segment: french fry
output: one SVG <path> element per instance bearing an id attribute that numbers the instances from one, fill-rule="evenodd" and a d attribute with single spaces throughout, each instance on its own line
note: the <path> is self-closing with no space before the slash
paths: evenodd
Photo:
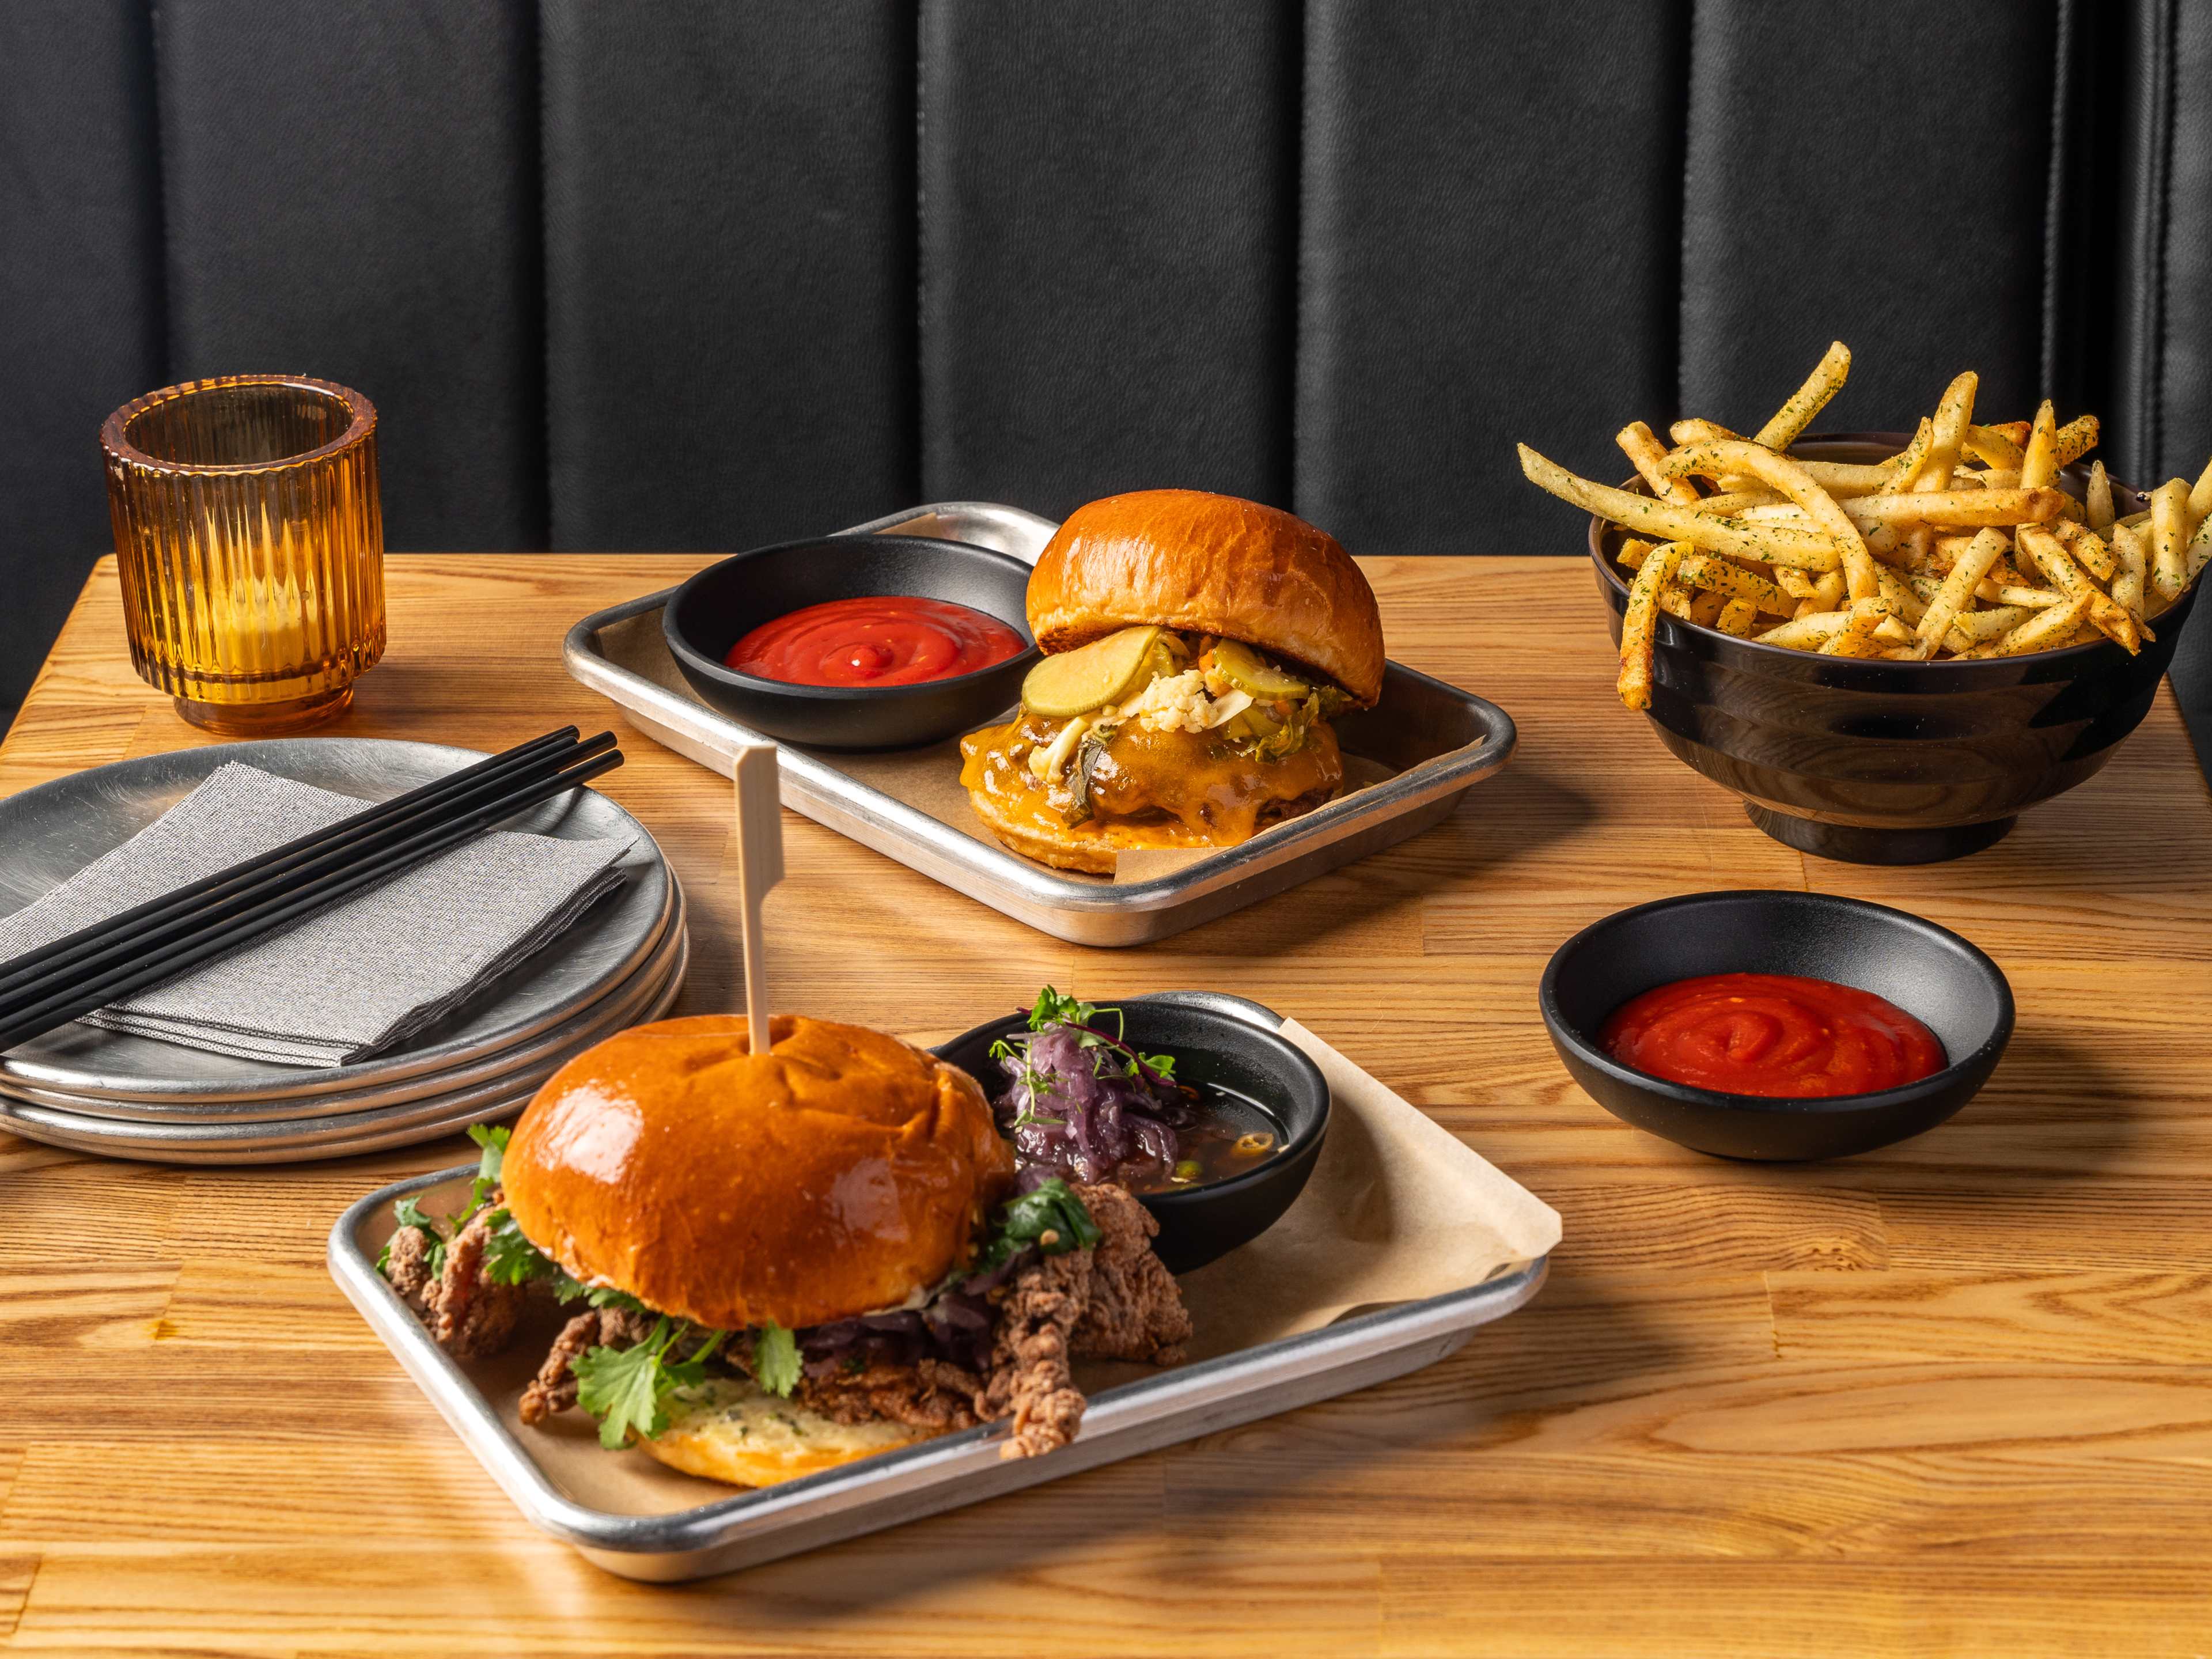
<path id="1" fill-rule="evenodd" d="M 1932 421 L 1924 416 L 1920 420 L 1914 435 L 1905 449 L 1892 458 L 1892 477 L 1876 493 L 1893 494 L 1913 489 L 1924 466 L 1933 442 L 1934 427 Z"/>
<path id="2" fill-rule="evenodd" d="M 1805 380 L 1752 439 L 1754 443 L 1777 452 L 1785 452 L 1847 381 L 1851 355 L 1844 343 L 1835 340 Z"/>
<path id="3" fill-rule="evenodd" d="M 2100 532 L 2108 530 L 2114 520 L 2114 507 L 2110 479 L 2101 459 L 2092 463 L 2086 501 L 2087 523 L 2089 529 Z M 2212 465 L 2208 465 L 2207 477 L 2212 477 Z"/>
<path id="4" fill-rule="evenodd" d="M 1960 456 L 1963 441 L 1970 428 L 1979 377 L 1970 370 L 1955 377 L 1944 392 L 1932 420 L 1932 437 L 1927 458 L 1912 487 L 1916 491 L 1945 491 Z"/>
<path id="5" fill-rule="evenodd" d="M 1978 657 L 2006 657 L 2057 647 L 2070 639 L 2087 613 L 2088 601 L 2087 595 L 2069 600 L 2065 605 L 2039 611 L 2008 633 L 1967 654 Z"/>
<path id="6" fill-rule="evenodd" d="M 1692 552 L 1681 559 L 1675 576 L 1678 582 L 1722 599 L 1742 599 L 1754 604 L 1759 609 L 1778 615 L 1785 614 L 1790 602 L 1779 587 L 1720 558 Z"/>
<path id="7" fill-rule="evenodd" d="M 1700 499 L 1695 488 L 1683 479 L 1666 477 L 1658 469 L 1666 452 L 1645 422 L 1636 420 L 1616 434 L 1616 441 L 1656 497 L 1678 505 L 1695 506 Z"/>
<path id="8" fill-rule="evenodd" d="M 1954 620 L 1970 602 L 1980 583 L 2006 550 L 2007 543 L 2002 532 L 1993 528 L 1982 531 L 1974 539 L 1969 550 L 1958 559 L 1920 619 L 1916 634 L 1924 654 L 1930 654 L 1947 637 Z"/>
<path id="9" fill-rule="evenodd" d="M 2152 494 L 2151 587 L 2157 595 L 2169 604 L 2179 597 L 2188 580 L 2186 552 L 2189 484 L 2177 477 L 2160 486 Z"/>
<path id="10" fill-rule="evenodd" d="M 1849 613 L 1837 609 L 1804 614 L 1753 636 L 1759 642 L 1802 650 L 1815 650 L 1841 632 L 1849 620 Z"/>
<path id="11" fill-rule="evenodd" d="M 1820 647 L 1820 653 L 1851 658 L 1870 658 L 1881 655 L 1884 648 L 1875 630 L 1892 616 L 1888 601 L 1877 595 L 1853 599 L 1844 627 Z"/>
<path id="12" fill-rule="evenodd" d="M 1659 610 L 1685 623 L 1692 621 L 1692 595 L 1676 585 L 1661 592 L 1657 602 Z"/>
<path id="13" fill-rule="evenodd" d="M 2200 526 L 2212 513 L 2212 460 L 2209 460 L 2191 489 L 2189 501 L 2191 521 Z"/>
<path id="14" fill-rule="evenodd" d="M 2112 599 L 2129 612 L 2141 628 L 2144 624 L 2148 560 L 2143 540 L 2136 529 L 2122 525 L 2113 526 L 2112 548 L 2118 569 L 2109 587 Z"/>
<path id="15" fill-rule="evenodd" d="M 2054 406 L 2047 398 L 2039 407 L 2020 465 L 2021 484 L 2024 489 L 2053 484 L 2058 470 Z"/>
<path id="16" fill-rule="evenodd" d="M 1905 624 L 1916 624 L 1925 611 L 1925 604 L 1902 577 L 1887 567 L 1878 566 L 1876 571 L 1880 596 L 1889 603 L 1893 614 L 1900 617 Z"/>
<path id="17" fill-rule="evenodd" d="M 1862 530 L 1886 524 L 1903 527 L 1921 524 L 1950 526 L 2008 526 L 2046 522 L 2058 516 L 2066 498 L 2056 487 L 2007 490 L 1917 491 L 1898 495 L 1854 497 L 1838 505 L 1840 511 Z"/>
<path id="18" fill-rule="evenodd" d="M 1746 599 L 1729 599 L 1725 602 L 1715 624 L 1720 631 L 1735 637 L 1749 637 L 1760 608 Z"/>
<path id="19" fill-rule="evenodd" d="M 1963 638 L 1972 643 L 1985 643 L 2004 636 L 2040 613 L 2025 607 L 2001 606 L 1982 611 L 1961 611 L 1953 621 L 1950 638 Z"/>
<path id="20" fill-rule="evenodd" d="M 1964 447 L 1991 468 L 2018 470 L 2022 456 L 2022 444 L 2003 428 L 1972 424 L 1964 441 Z"/>
<path id="21" fill-rule="evenodd" d="M 1728 602 L 1723 595 L 1710 592 L 1699 592 L 1689 596 L 1689 602 L 1685 618 L 1698 626 L 1711 628 L 1717 623 L 1722 610 Z"/>
<path id="22" fill-rule="evenodd" d="M 2057 467 L 2063 468 L 2072 464 L 2089 450 L 2098 446 L 2100 432 L 2100 424 L 2096 416 L 2085 414 L 2059 428 L 2053 437 Z"/>
<path id="23" fill-rule="evenodd" d="M 1616 562 L 1632 570 L 1639 568 L 1651 551 L 1654 544 L 1648 541 L 1634 538 L 1628 538 L 1624 540 L 1616 556 Z"/>
<path id="24" fill-rule="evenodd" d="M 1793 567 L 1778 565 L 1774 568 L 1774 582 L 1790 600 L 1813 599 L 1816 590 L 1813 582 L 1803 571 Z"/>
<path id="25" fill-rule="evenodd" d="M 1683 543 L 1673 542 L 1653 549 L 1642 562 L 1630 587 L 1620 644 L 1618 693 L 1622 702 L 1631 709 L 1645 709 L 1650 705 L 1656 621 L 1659 599 L 1672 580 L 1676 567 L 1688 549 Z"/>
<path id="26" fill-rule="evenodd" d="M 1876 493 L 1886 490 L 1896 477 L 1899 468 L 1889 462 L 1868 465 L 1824 461 L 1793 456 L 1790 459 L 1831 495 L 1838 497 Z"/>
<path id="27" fill-rule="evenodd" d="M 2036 563 L 2054 586 L 2070 600 L 2080 599 L 2087 605 L 2087 619 L 2100 631 L 2133 654 L 2140 651 L 2141 639 L 2135 620 L 2127 611 L 2100 590 L 2055 535 L 2039 526 L 2023 526 L 2017 539 L 2021 550 Z"/>
<path id="28" fill-rule="evenodd" d="M 1783 526 L 1753 526 L 1737 519 L 1709 515 L 1584 479 L 1553 463 L 1524 444 L 1518 447 L 1524 474 L 1539 487 L 1580 508 L 1626 528 L 1686 541 L 1701 550 L 1751 557 L 1763 562 L 1789 563 L 1801 568 L 1839 568 L 1843 556 L 1832 538 L 1825 535 Z"/>
<path id="29" fill-rule="evenodd" d="M 2099 580 L 2109 584 L 2118 574 L 2118 568 L 2108 544 L 2087 526 L 2063 517 L 2051 521 L 2050 527 L 2067 550 Z"/>
<path id="30" fill-rule="evenodd" d="M 1695 499 L 1696 510 L 1725 516 L 1740 515 L 1751 509 L 1778 505 L 1791 505 L 1778 492 L 1759 487 L 1726 492 Z"/>
<path id="31" fill-rule="evenodd" d="M 1741 435 L 1710 420 L 1687 418 L 1672 422 L 1668 433 L 1673 442 L 1677 445 L 1695 441 L 1737 439 Z"/>
<path id="32" fill-rule="evenodd" d="M 1874 562 L 1856 526 L 1833 498 L 1796 461 L 1764 447 L 1740 440 L 1716 440 L 1680 447 L 1668 454 L 1662 468 L 1669 477 L 1689 475 L 1748 477 L 1782 492 L 1809 515 L 1839 551 L 1847 581 L 1854 599 L 1871 596 L 1876 590 Z"/>

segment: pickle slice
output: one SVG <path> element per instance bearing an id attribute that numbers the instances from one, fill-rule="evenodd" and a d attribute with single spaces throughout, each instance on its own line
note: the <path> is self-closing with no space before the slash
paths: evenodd
<path id="1" fill-rule="evenodd" d="M 1212 664 L 1221 677 L 1232 685 L 1261 702 L 1302 701 L 1310 694 L 1310 686 L 1267 662 L 1249 647 L 1236 641 L 1222 639 L 1212 647 Z"/>
<path id="2" fill-rule="evenodd" d="M 1156 668 L 1154 648 L 1164 631 L 1155 625 L 1125 629 L 1073 651 L 1044 656 L 1029 672 L 1023 684 L 1022 702 L 1030 711 L 1047 718 L 1070 718 L 1120 701 L 1139 690 Z"/>

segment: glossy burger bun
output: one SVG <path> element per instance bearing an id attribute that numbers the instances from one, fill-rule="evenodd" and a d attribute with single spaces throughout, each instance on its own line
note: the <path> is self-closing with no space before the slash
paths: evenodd
<path id="1" fill-rule="evenodd" d="M 744 1018 L 714 1014 L 659 1022 L 626 1030 L 570 1060 L 542 1087 L 514 1128 L 501 1166 L 505 1201 L 524 1235 L 577 1279 L 626 1291 L 652 1308 L 712 1328 L 735 1330 L 774 1322 L 791 1330 L 901 1304 L 968 1260 L 981 1217 L 1010 1188 L 1014 1163 L 979 1085 L 966 1073 L 895 1037 L 861 1027 L 785 1016 L 773 1019 L 769 1054 L 751 1055 Z"/>
<path id="2" fill-rule="evenodd" d="M 1066 652 L 1126 627 L 1149 624 L 1235 639 L 1333 679 L 1362 708 L 1379 698 L 1384 660 L 1379 612 L 1372 589 L 1352 560 L 1333 538 L 1286 512 L 1237 498 L 1186 489 L 1158 489 L 1109 496 L 1079 507 L 1062 524 L 1037 561 L 1028 589 L 1027 615 L 1034 636 L 1045 653 Z"/>
<path id="3" fill-rule="evenodd" d="M 760 1487 L 800 1478 L 932 1437 L 927 1431 L 886 1420 L 848 1425 L 765 1393 L 748 1381 L 717 1376 L 698 1388 L 683 1390 L 668 1404 L 669 1426 L 660 1436 L 635 1443 L 656 1459 L 689 1474 L 740 1486 Z"/>

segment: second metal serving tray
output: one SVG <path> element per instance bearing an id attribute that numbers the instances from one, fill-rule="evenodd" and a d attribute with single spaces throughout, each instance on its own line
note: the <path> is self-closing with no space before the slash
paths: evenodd
<path id="1" fill-rule="evenodd" d="M 980 1425 L 790 1482 L 684 1505 L 681 1496 L 637 1510 L 596 1506 L 566 1488 L 512 1419 L 512 1401 L 530 1370 L 482 1382 L 439 1346 L 420 1318 L 376 1271 L 376 1255 L 392 1231 L 392 1204 L 410 1194 L 433 1212 L 455 1210 L 468 1198 L 471 1164 L 398 1182 L 362 1197 L 339 1217 L 328 1240 L 328 1265 L 340 1288 L 459 1437 L 532 1523 L 613 1574 L 665 1583 L 732 1571 L 977 1502 L 1384 1382 L 1441 1361 L 1464 1346 L 1475 1328 L 1511 1313 L 1534 1297 L 1547 1276 L 1548 1256 L 1504 1264 L 1484 1281 L 1120 1384 L 1093 1394 L 1075 1442 L 1042 1458 L 1002 1459 L 1005 1424 Z M 1248 1000 L 1203 993 L 1164 993 L 1279 1029 L 1281 1018 Z"/>
<path id="2" fill-rule="evenodd" d="M 1057 871 L 1006 850 L 976 823 L 950 823 L 854 775 L 845 756 L 788 744 L 779 745 L 783 804 L 1037 930 L 1081 945 L 1121 947 L 1163 938 L 1241 908 L 1419 834 L 1445 818 L 1468 787 L 1504 765 L 1516 740 L 1513 720 L 1493 702 L 1391 662 L 1378 707 L 1335 722 L 1346 751 L 1389 769 L 1390 775 L 1254 837 L 1146 878 L 1117 881 Z M 570 675 L 621 705 L 635 727 L 702 764 L 728 775 L 737 750 L 772 742 L 696 698 L 683 684 L 660 640 L 659 614 L 672 588 L 601 611 L 574 624 L 563 644 Z M 988 502 L 943 502 L 872 521 L 846 533 L 896 533 L 973 542 L 1034 562 L 1056 526 L 1019 508 Z"/>

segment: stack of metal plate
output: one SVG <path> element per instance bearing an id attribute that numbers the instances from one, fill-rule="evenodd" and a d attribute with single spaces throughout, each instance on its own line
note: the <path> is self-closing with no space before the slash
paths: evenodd
<path id="1" fill-rule="evenodd" d="M 621 1028 L 660 1017 L 677 999 L 688 963 L 683 892 L 650 834 L 611 799 L 583 789 L 515 818 L 506 828 L 570 839 L 629 839 L 619 887 L 448 1018 L 388 1052 L 332 1069 L 240 1060 L 75 1023 L 0 1056 L 0 1127 L 49 1144 L 127 1158 L 181 1163 L 270 1163 L 337 1157 L 440 1137 L 468 1124 L 514 1115 L 566 1060 Z M 328 738 L 218 745 L 117 763 L 0 800 L 0 915 L 15 911 L 137 833 L 226 762 L 234 761 L 368 800 L 386 799 L 483 758 L 473 751 L 429 744 Z"/>

